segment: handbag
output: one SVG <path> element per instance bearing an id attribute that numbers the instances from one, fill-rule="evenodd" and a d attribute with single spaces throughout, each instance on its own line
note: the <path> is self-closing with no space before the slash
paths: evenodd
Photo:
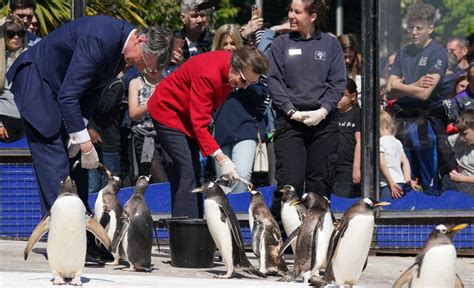
<path id="1" fill-rule="evenodd" d="M 266 143 L 263 143 L 260 136 L 260 133 L 257 133 L 258 139 L 258 141 L 256 149 L 254 163 L 253 168 L 253 172 L 269 172 L 269 168 L 268 155 Z"/>

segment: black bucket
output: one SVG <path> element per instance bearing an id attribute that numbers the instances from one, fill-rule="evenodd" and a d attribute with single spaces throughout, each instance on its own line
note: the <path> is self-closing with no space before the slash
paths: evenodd
<path id="1" fill-rule="evenodd" d="M 216 248 L 215 244 L 210 234 L 205 220 L 201 219 L 166 219 L 169 235 L 169 241 L 171 257 L 171 265 L 175 267 L 194 268 L 208 268 L 213 267 L 214 259 Z"/>

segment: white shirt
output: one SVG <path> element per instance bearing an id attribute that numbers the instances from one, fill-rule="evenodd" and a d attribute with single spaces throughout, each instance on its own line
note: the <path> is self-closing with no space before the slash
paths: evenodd
<path id="1" fill-rule="evenodd" d="M 390 174 L 395 183 L 405 183 L 403 172 L 401 166 L 402 155 L 404 154 L 402 143 L 396 138 L 392 135 L 388 135 L 380 137 L 380 151 L 383 155 L 386 164 Z M 381 174 L 381 179 L 380 186 L 383 187 L 388 185 L 385 177 Z"/>

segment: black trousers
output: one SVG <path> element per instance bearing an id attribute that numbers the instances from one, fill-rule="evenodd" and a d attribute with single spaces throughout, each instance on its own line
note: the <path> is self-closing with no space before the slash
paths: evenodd
<path id="1" fill-rule="evenodd" d="M 281 121 L 277 121 L 274 139 L 274 145 L 276 161 L 276 174 L 277 186 L 292 185 L 300 196 L 304 192 L 313 192 L 330 198 L 334 177 L 335 169 L 337 161 L 337 151 L 339 140 L 339 127 L 336 115 L 330 115 L 318 125 L 309 127 L 302 123 L 290 120 Z M 274 194 L 272 208 L 272 213 L 276 216 L 280 214 L 280 209 L 281 193 L 278 193 L 278 187 Z"/>

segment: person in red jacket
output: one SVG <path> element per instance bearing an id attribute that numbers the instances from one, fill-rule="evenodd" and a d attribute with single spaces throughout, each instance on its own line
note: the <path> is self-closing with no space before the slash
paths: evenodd
<path id="1" fill-rule="evenodd" d="M 200 181 L 199 149 L 203 156 L 212 156 L 222 169 L 222 175 L 231 180 L 241 178 L 236 172 L 234 163 L 223 153 L 208 129 L 211 119 L 212 112 L 223 104 L 232 89 L 245 88 L 250 84 L 256 83 L 261 75 L 267 73 L 268 65 L 266 57 L 257 49 L 245 47 L 232 52 L 226 51 L 216 51 L 200 54 L 189 59 L 159 84 L 147 104 L 160 143 L 170 158 L 167 174 L 170 181 L 171 191 L 172 217 L 186 216 L 193 218 L 202 217 L 202 202 L 195 193 L 190 193 Z"/>

